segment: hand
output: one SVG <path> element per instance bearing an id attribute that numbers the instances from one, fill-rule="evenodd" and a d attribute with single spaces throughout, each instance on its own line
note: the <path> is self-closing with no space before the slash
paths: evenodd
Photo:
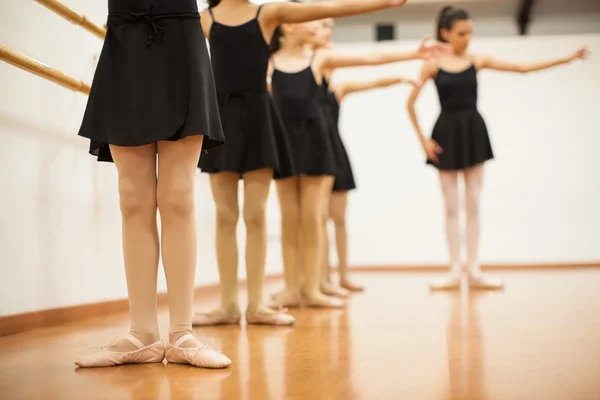
<path id="1" fill-rule="evenodd" d="M 439 160 L 438 155 L 442 153 L 444 151 L 443 150 L 435 140 L 431 139 L 426 139 L 423 143 L 423 148 L 426 154 L 428 160 L 438 164 Z"/>
<path id="2" fill-rule="evenodd" d="M 574 53 L 569 57 L 569 60 L 572 61 L 579 59 L 584 60 L 591 54 L 587 47 L 582 47 Z"/>
<path id="3" fill-rule="evenodd" d="M 404 5 L 407 1 L 408 0 L 387 0 L 387 3 L 392 7 L 399 7 Z"/>
<path id="4" fill-rule="evenodd" d="M 436 41 L 432 42 L 429 42 L 430 38 L 429 36 L 425 36 L 421 42 L 417 51 L 418 58 L 425 59 L 437 58 L 438 57 L 452 53 L 452 48 L 449 44 Z"/>

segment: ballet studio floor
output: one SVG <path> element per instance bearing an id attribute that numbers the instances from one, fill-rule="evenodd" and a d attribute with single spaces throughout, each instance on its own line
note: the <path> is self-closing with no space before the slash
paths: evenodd
<path id="1" fill-rule="evenodd" d="M 291 310 L 297 318 L 296 328 L 250 327 L 242 326 L 196 329 L 196 334 L 232 358 L 233 364 L 228 370 L 203 370 L 186 366 L 162 364 L 79 370 L 73 364 L 76 355 L 94 345 L 106 344 L 127 330 L 127 315 L 122 314 L 14 335 L 0 337 L 0 399 L 115 400 L 189 399 L 308 400 L 335 399 L 398 400 L 600 400 L 600 268 L 529 271 L 500 271 L 493 274 L 507 281 L 505 292 L 485 293 L 428 293 L 427 282 L 436 274 L 387 272 L 355 273 L 355 279 L 367 284 L 367 292 L 353 296 L 345 310 Z M 197 301 L 198 309 L 204 310 L 217 303 L 217 295 Z M 161 332 L 168 331 L 168 313 L 161 309 Z M 281 287 L 281 283 L 270 283 L 267 288 L 270 293 Z"/>

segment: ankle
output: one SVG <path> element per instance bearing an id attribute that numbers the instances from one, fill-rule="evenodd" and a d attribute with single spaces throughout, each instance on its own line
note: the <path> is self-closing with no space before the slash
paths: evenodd
<path id="1" fill-rule="evenodd" d="M 129 334 L 133 336 L 139 340 L 145 345 L 150 345 L 157 342 L 160 338 L 160 335 L 157 330 L 157 332 L 141 332 L 131 329 L 133 330 L 130 330 Z"/>

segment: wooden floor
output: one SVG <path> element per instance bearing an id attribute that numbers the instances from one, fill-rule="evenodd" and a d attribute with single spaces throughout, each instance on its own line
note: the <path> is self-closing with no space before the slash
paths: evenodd
<path id="1" fill-rule="evenodd" d="M 115 400 L 190 399 L 295 399 L 440 400 L 600 400 L 600 269 L 572 270 L 503 272 L 494 274 L 506 280 L 508 289 L 500 293 L 451 293 L 429 294 L 426 284 L 434 275 L 426 273 L 357 273 L 355 278 L 368 285 L 368 292 L 352 297 L 346 310 L 293 310 L 297 319 L 296 328 L 234 327 L 196 329 L 196 333 L 232 358 L 233 364 L 229 370 L 211 371 L 176 365 L 127 366 L 89 370 L 77 370 L 72 362 L 80 352 L 88 350 L 90 345 L 101 345 L 121 336 L 128 326 L 125 314 L 0 338 L 0 399 Z M 161 330 L 168 331 L 168 316 L 165 309 L 161 314 Z M 197 304 L 204 309 L 215 304 L 216 298 Z M 268 287 L 271 293 L 280 285 Z"/>

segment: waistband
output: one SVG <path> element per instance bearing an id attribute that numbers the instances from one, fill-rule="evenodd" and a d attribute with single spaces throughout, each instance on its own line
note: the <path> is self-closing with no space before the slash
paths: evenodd
<path id="1" fill-rule="evenodd" d="M 196 12 L 198 12 L 198 8 L 196 0 L 108 0 L 108 9 L 109 15 L 111 14 L 144 13 L 150 12 L 152 10 L 155 15 Z"/>
<path id="2" fill-rule="evenodd" d="M 477 110 L 477 105 L 475 104 L 446 104 L 441 107 L 441 111 L 444 112 L 456 112 L 458 111 Z"/>

